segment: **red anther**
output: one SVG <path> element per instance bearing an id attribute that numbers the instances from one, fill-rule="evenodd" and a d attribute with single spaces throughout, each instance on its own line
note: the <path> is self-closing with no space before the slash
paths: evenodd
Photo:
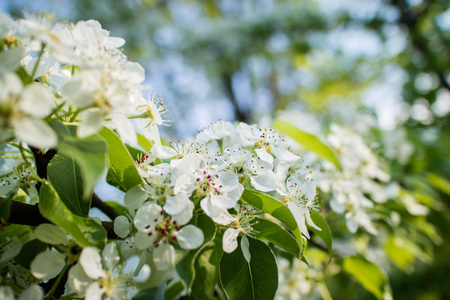
<path id="1" fill-rule="evenodd" d="M 175 219 L 172 223 L 173 223 L 174 225 L 178 223 L 176 221 Z"/>
<path id="2" fill-rule="evenodd" d="M 218 192 L 217 188 L 214 188 L 215 192 L 217 193 Z"/>
<path id="3" fill-rule="evenodd" d="M 211 175 L 208 175 L 207 178 L 210 179 L 211 177 Z"/>
<path id="4" fill-rule="evenodd" d="M 222 185 L 220 185 L 219 188 L 222 188 Z"/>
<path id="5" fill-rule="evenodd" d="M 159 244 L 157 241 L 155 244 L 155 248 L 156 248 L 160 245 Z"/>
<path id="6" fill-rule="evenodd" d="M 205 174 L 206 174 L 206 171 L 202 172 Z"/>
<path id="7" fill-rule="evenodd" d="M 155 224 L 158 220 L 159 219 L 154 219 Z"/>
<path id="8" fill-rule="evenodd" d="M 206 186 L 210 186 L 209 182 L 205 183 L 208 185 Z"/>
<path id="9" fill-rule="evenodd" d="M 179 226 L 175 226 L 175 229 L 178 230 L 179 230 Z"/>
<path id="10" fill-rule="evenodd" d="M 164 243 L 167 244 L 167 240 L 164 240 Z"/>
<path id="11" fill-rule="evenodd" d="M 176 236 L 172 236 L 172 239 L 175 240 L 177 239 Z"/>
<path id="12" fill-rule="evenodd" d="M 148 225 L 144 228 L 147 229 L 151 228 L 150 227 L 150 225 Z"/>
<path id="13" fill-rule="evenodd" d="M 167 218 L 166 223 L 170 223 L 170 220 L 168 219 Z"/>
<path id="14" fill-rule="evenodd" d="M 163 215 L 163 211 L 161 210 L 160 214 Z M 155 220 L 155 222 L 156 222 L 156 221 Z"/>
<path id="15" fill-rule="evenodd" d="M 148 236 L 151 236 L 153 233 L 154 232 L 150 232 L 149 231 Z"/>
<path id="16" fill-rule="evenodd" d="M 200 181 L 200 178 L 197 178 L 197 181 Z"/>
<path id="17" fill-rule="evenodd" d="M 219 178 L 219 175 L 216 174 L 215 176 L 217 177 L 215 178 Z"/>

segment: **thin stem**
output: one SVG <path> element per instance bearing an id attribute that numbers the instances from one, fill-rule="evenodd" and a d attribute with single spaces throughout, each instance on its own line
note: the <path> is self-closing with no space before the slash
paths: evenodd
<path id="1" fill-rule="evenodd" d="M 23 149 L 23 145 L 22 147 L 21 144 L 19 149 L 22 155 L 23 160 L 24 158 L 25 163 L 29 169 L 36 179 L 37 180 L 42 183 L 43 183 L 43 181 L 34 170 L 31 165 L 28 161 Z"/>
<path id="2" fill-rule="evenodd" d="M 33 71 L 31 75 L 31 76 L 32 81 L 34 77 L 40 62 L 46 45 L 44 44 L 43 44 L 40 52 L 35 65 Z"/>
<path id="3" fill-rule="evenodd" d="M 59 284 L 67 271 L 69 267 L 69 264 L 65 264 L 65 265 L 63 269 L 54 283 L 51 289 L 44 299 L 52 299 L 52 297 L 59 285 Z"/>
<path id="4" fill-rule="evenodd" d="M 12 146 L 13 146 L 19 149 L 21 148 L 21 145 L 18 144 L 13 142 L 8 143 Z M 23 148 L 24 151 L 29 153 L 32 154 L 32 151 L 26 148 Z"/>

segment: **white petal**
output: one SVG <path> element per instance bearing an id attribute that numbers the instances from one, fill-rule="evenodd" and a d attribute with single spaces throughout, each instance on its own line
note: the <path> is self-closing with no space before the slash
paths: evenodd
<path id="1" fill-rule="evenodd" d="M 46 117 L 52 110 L 52 107 L 54 103 L 53 98 L 51 94 L 45 86 L 39 83 L 32 83 L 27 85 L 22 92 L 21 97 L 19 104 L 20 110 L 26 114 L 40 118 Z"/>
<path id="2" fill-rule="evenodd" d="M 188 204 L 189 201 L 190 203 L 189 195 L 182 193 L 178 194 L 174 196 L 168 195 L 166 197 L 166 203 L 163 208 L 168 214 L 172 215 L 180 213 L 184 209 L 185 209 Z"/>
<path id="3" fill-rule="evenodd" d="M 53 130 L 45 121 L 38 119 L 24 117 L 19 119 L 13 120 L 13 125 L 16 137 L 20 140 L 34 147 L 43 149 L 48 148 L 54 148 L 57 143 L 57 135 Z"/>
<path id="4" fill-rule="evenodd" d="M 135 209 L 139 208 L 140 205 L 144 203 L 144 201 L 148 199 L 148 195 L 140 185 L 137 185 L 128 190 L 128 191 L 125 195 L 124 202 L 125 206 L 131 209 Z"/>
<path id="5" fill-rule="evenodd" d="M 15 71 L 20 65 L 20 61 L 22 58 L 24 53 L 24 49 L 21 47 L 13 47 L 9 49 L 7 50 L 9 51 L 4 51 L 0 52 L 0 77 L 8 73 L 11 73 Z"/>
<path id="6" fill-rule="evenodd" d="M 86 247 L 88 248 L 84 248 L 80 256 L 79 261 L 80 264 L 87 276 L 88 276 L 92 279 L 97 279 L 105 276 L 102 266 L 101 261 L 101 257 L 100 255 L 95 248 L 91 247 Z"/>
<path id="7" fill-rule="evenodd" d="M 115 242 L 109 242 L 105 247 L 102 252 L 103 263 L 107 270 L 111 270 L 116 266 L 120 259 L 116 244 Z"/>
<path id="8" fill-rule="evenodd" d="M 84 294 L 86 290 L 90 283 L 92 283 L 92 279 L 88 277 L 84 271 L 79 263 L 76 264 L 70 268 L 68 276 L 68 283 L 71 288 L 75 291 L 81 294 Z"/>
<path id="9" fill-rule="evenodd" d="M 218 217 L 223 213 L 224 209 L 219 208 L 211 203 L 211 199 L 210 195 L 206 195 L 208 196 L 201 200 L 200 205 L 203 210 L 207 216 L 208 215 L 210 218 L 214 218 L 213 219 Z"/>
<path id="10" fill-rule="evenodd" d="M 229 225 L 230 223 L 234 222 L 235 218 L 226 210 L 223 210 L 220 215 L 212 219 L 215 223 L 223 225 Z"/>
<path id="11" fill-rule="evenodd" d="M 55 251 L 46 251 L 38 254 L 32 262 L 30 266 L 31 271 L 34 277 L 41 279 L 50 279 L 58 275 L 65 266 L 65 255 Z"/>
<path id="12" fill-rule="evenodd" d="M 203 231 L 197 227 L 193 225 L 187 225 L 182 228 L 178 231 L 176 233 L 177 242 L 178 242 L 181 248 L 188 250 L 195 249 L 199 247 L 203 242 L 204 238 Z"/>
<path id="13" fill-rule="evenodd" d="M 254 176 L 250 176 L 252 186 L 257 190 L 265 192 L 271 191 L 275 190 L 278 186 L 278 179 L 275 174 L 271 171 L 266 173 Z"/>
<path id="14" fill-rule="evenodd" d="M 218 208 L 223 209 L 228 209 L 234 207 L 236 204 L 237 200 L 235 200 L 224 195 L 217 195 L 213 194 L 210 196 L 212 205 L 213 205 Z"/>
<path id="15" fill-rule="evenodd" d="M 222 247 L 223 245 L 223 251 L 227 253 L 231 253 L 238 247 L 237 238 L 239 236 L 240 230 L 236 228 L 228 228 L 225 232 L 223 236 Z"/>
<path id="16" fill-rule="evenodd" d="M 250 263 L 251 255 L 249 251 L 249 243 L 248 238 L 244 235 L 241 240 L 241 249 L 243 253 L 245 260 L 249 263 Z"/>
<path id="17" fill-rule="evenodd" d="M 10 247 L 3 253 L 1 257 L 0 262 L 4 262 L 8 261 L 13 258 L 19 254 L 22 248 L 22 244 L 18 238 L 14 236 L 11 241 L 11 247 Z"/>
<path id="18" fill-rule="evenodd" d="M 147 232 L 150 230 L 154 230 L 154 225 L 158 222 L 162 215 L 162 210 L 160 206 L 154 203 L 145 204 L 139 208 L 134 219 L 134 223 L 136 227 L 139 231 Z"/>
<path id="19" fill-rule="evenodd" d="M 100 109 L 95 108 L 91 108 L 80 113 L 81 122 L 77 129 L 77 135 L 79 138 L 83 138 L 87 137 L 96 133 L 102 128 L 103 120 L 102 121 L 103 114 Z"/>
<path id="20" fill-rule="evenodd" d="M 0 299 L 7 300 L 15 300 L 15 298 L 13 292 L 10 287 L 4 286 L 0 286 Z"/>
<path id="21" fill-rule="evenodd" d="M 320 229 L 317 225 L 315 225 L 312 219 L 311 218 L 310 213 L 305 213 L 306 221 L 308 225 L 314 228 L 319 231 L 321 231 L 321 227 Z"/>
<path id="22" fill-rule="evenodd" d="M 45 243 L 53 245 L 63 244 L 63 243 L 67 242 L 67 236 L 65 232 L 59 227 L 52 224 L 40 224 L 35 230 L 35 234 L 37 239 Z"/>
<path id="23" fill-rule="evenodd" d="M 175 250 L 173 246 L 167 243 L 161 243 L 159 246 L 154 249 L 153 254 L 153 260 L 157 269 L 161 271 L 169 269 L 174 264 L 175 258 Z"/>
<path id="24" fill-rule="evenodd" d="M 180 225 L 183 225 L 189 222 L 191 219 L 193 215 L 193 213 L 194 205 L 192 201 L 188 201 L 186 204 L 186 207 L 180 212 L 176 214 L 172 215 L 172 220 L 177 222 L 179 226 Z"/>
<path id="25" fill-rule="evenodd" d="M 142 250 L 147 249 L 153 246 L 158 234 L 150 232 L 151 233 L 139 231 L 135 234 L 135 245 L 138 249 Z M 148 234 L 152 233 L 151 234 L 151 235 Z"/>
<path id="26" fill-rule="evenodd" d="M 143 250 L 145 251 L 142 251 L 139 262 L 134 272 L 133 276 L 138 276 L 140 272 L 146 261 L 147 251 L 148 250 Z"/>
<path id="27" fill-rule="evenodd" d="M 273 156 L 268 153 L 267 152 L 265 148 L 258 148 L 260 149 L 255 149 L 255 151 L 258 157 L 264 161 L 269 162 L 267 163 L 273 164 L 273 160 L 274 160 Z"/>
<path id="28" fill-rule="evenodd" d="M 126 238 L 130 233 L 130 223 L 127 217 L 126 217 L 122 215 L 117 217 L 114 220 L 114 231 L 118 236 L 122 238 Z"/>
<path id="29" fill-rule="evenodd" d="M 296 161 L 300 159 L 300 157 L 283 148 L 279 147 L 274 147 L 272 150 L 272 152 L 279 160 L 287 162 L 292 162 Z"/>
<path id="30" fill-rule="evenodd" d="M 100 287 L 100 286 L 98 282 L 94 282 L 90 284 L 86 291 L 85 300 L 102 300 L 102 296 L 105 291 L 105 289 Z"/>
<path id="31" fill-rule="evenodd" d="M 137 137 L 136 132 L 132 124 L 128 118 L 123 115 L 117 114 L 115 114 L 115 115 L 111 117 L 113 123 L 119 134 L 126 143 L 133 147 L 138 147 Z"/>
<path id="32" fill-rule="evenodd" d="M 130 237 L 126 238 L 121 244 L 121 251 L 122 255 L 124 258 L 128 258 L 132 256 L 134 253 L 136 248 L 133 235 Z"/>
<path id="33" fill-rule="evenodd" d="M 36 284 L 33 284 L 24 291 L 18 299 L 19 300 L 41 300 L 44 298 L 44 294 L 43 289 Z"/>
<path id="34" fill-rule="evenodd" d="M 151 149 L 151 153 L 157 157 L 161 159 L 169 159 L 177 155 L 177 153 L 173 148 L 165 146 L 160 146 L 155 144 Z"/>
<path id="35" fill-rule="evenodd" d="M 287 207 L 289 208 L 293 215 L 300 230 L 308 239 L 310 238 L 308 230 L 305 223 L 305 216 L 304 212 L 293 203 L 291 202 L 287 202 Z"/>

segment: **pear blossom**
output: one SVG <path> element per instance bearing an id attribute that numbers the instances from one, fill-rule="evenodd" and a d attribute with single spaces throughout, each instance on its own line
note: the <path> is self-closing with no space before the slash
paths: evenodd
<path id="1" fill-rule="evenodd" d="M 115 243 L 112 242 L 107 244 L 100 255 L 95 248 L 91 247 L 84 248 L 80 256 L 78 263 L 69 270 L 69 277 L 68 282 L 71 288 L 78 293 L 85 296 L 85 299 L 91 300 L 110 299 L 121 299 L 126 298 L 128 290 L 127 282 L 132 279 L 121 273 L 121 269 L 118 265 L 120 258 Z"/>
<path id="2" fill-rule="evenodd" d="M 281 197 L 281 201 L 286 204 L 286 205 L 292 213 L 301 232 L 309 239 L 310 237 L 306 224 L 320 231 L 321 229 L 315 225 L 311 218 L 310 213 L 311 209 L 317 209 L 317 204 L 315 204 L 316 186 L 312 181 L 308 180 L 302 182 L 294 178 L 289 178 L 286 182 L 286 184 L 282 186 L 277 190 Z"/>
<path id="3" fill-rule="evenodd" d="M 211 169 L 208 166 L 205 158 L 198 154 L 192 153 L 183 158 L 178 167 L 178 172 L 174 189 L 175 194 L 181 193 L 185 193 L 189 194 L 196 191 L 198 197 L 204 197 L 200 202 L 200 206 L 206 214 L 214 220 L 222 214 L 226 210 L 235 206 L 243 191 L 243 186 L 239 182 L 237 175 L 229 171 L 223 171 Z"/>
<path id="4" fill-rule="evenodd" d="M 138 231 L 135 236 L 135 244 L 137 248 L 142 250 L 149 249 L 153 249 L 153 259 L 158 270 L 165 270 L 174 264 L 174 247 L 169 243 L 176 243 L 182 248 L 187 250 L 196 249 L 202 244 L 204 239 L 202 230 L 193 225 L 189 225 L 183 226 L 191 219 L 192 215 L 193 203 L 190 202 L 189 208 L 178 214 L 171 216 L 165 216 L 163 211 L 160 206 L 154 203 L 147 203 L 139 208 L 134 219 L 134 224 Z"/>
<path id="5" fill-rule="evenodd" d="M 46 87 L 39 83 L 32 83 L 24 87 L 18 76 L 14 74 L 8 74 L 0 78 L 0 124 L 1 128 L 7 130 L 12 127 L 15 137 L 31 146 L 42 148 L 48 148 L 56 146 L 57 140 L 56 134 L 53 130 L 43 119 L 51 113 L 54 104 L 52 96 Z"/>
<path id="6" fill-rule="evenodd" d="M 230 170 L 234 173 L 239 176 L 241 180 L 249 176 L 252 186 L 256 189 L 260 191 L 266 192 L 275 190 L 278 185 L 278 178 L 272 170 L 273 168 L 272 164 L 251 155 L 250 151 L 244 149 L 236 143 L 235 145 L 224 150 L 225 161 L 228 165 Z"/>

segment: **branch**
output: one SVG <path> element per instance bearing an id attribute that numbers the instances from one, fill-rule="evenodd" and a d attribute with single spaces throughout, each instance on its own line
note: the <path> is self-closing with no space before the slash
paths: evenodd
<path id="1" fill-rule="evenodd" d="M 105 213 L 113 222 L 116 217 L 120 216 L 120 215 L 115 209 L 104 202 L 94 193 L 92 198 L 91 207 L 95 207 L 102 211 L 104 213 Z"/>
<path id="2" fill-rule="evenodd" d="M 47 167 L 51 159 L 57 154 L 57 150 L 55 149 L 50 149 L 44 154 L 43 154 L 41 149 L 30 147 L 35 159 L 37 173 L 39 177 L 43 179 L 47 179 Z M 38 192 L 40 191 L 41 183 L 37 181 L 36 188 Z"/>
<path id="3" fill-rule="evenodd" d="M 13 200 L 10 204 L 10 215 L 5 223 L 9 225 L 10 224 L 18 224 L 23 225 L 36 226 L 47 223 L 53 223 L 41 215 L 38 204 L 32 205 L 19 202 Z M 114 233 L 114 227 L 113 222 L 102 221 L 102 226 L 106 229 L 108 239 L 121 239 Z"/>

